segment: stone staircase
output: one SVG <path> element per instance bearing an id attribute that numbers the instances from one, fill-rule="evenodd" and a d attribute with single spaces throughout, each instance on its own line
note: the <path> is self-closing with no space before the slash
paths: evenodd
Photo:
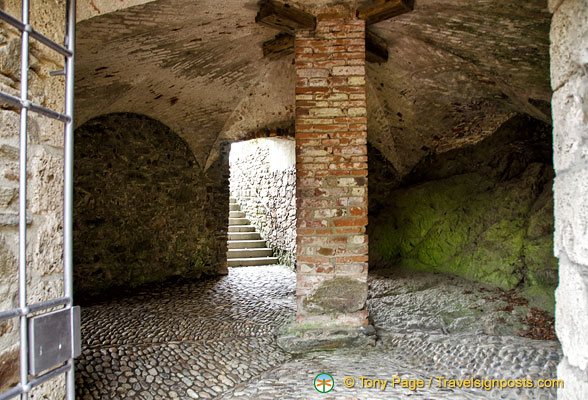
<path id="1" fill-rule="evenodd" d="M 230 209 L 228 235 L 228 246 L 227 259 L 229 267 L 270 265 L 278 263 L 278 258 L 272 256 L 272 249 L 267 247 L 266 242 L 261 237 L 249 220 L 241 210 L 240 206 L 233 197 L 230 200 Z"/>

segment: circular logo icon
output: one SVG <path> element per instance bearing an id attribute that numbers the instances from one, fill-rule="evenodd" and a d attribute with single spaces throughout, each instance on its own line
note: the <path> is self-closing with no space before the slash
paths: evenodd
<path id="1" fill-rule="evenodd" d="M 332 376 L 328 374 L 324 373 L 320 373 L 322 374 L 317 375 L 314 380 L 314 386 L 317 391 L 321 393 L 327 393 L 331 391 L 334 387 L 334 380 Z"/>

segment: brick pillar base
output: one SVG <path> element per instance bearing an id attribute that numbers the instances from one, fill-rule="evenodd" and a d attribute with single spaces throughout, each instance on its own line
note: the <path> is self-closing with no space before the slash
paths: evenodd
<path id="1" fill-rule="evenodd" d="M 365 305 L 367 297 L 368 243 L 366 232 L 367 218 L 367 128 L 365 78 L 365 23 L 348 10 L 330 10 L 317 16 L 316 31 L 297 31 L 295 42 L 296 84 L 296 151 L 297 173 L 297 322 L 279 341 L 283 348 L 293 352 L 347 345 L 374 343 L 374 329 L 369 325 Z"/>

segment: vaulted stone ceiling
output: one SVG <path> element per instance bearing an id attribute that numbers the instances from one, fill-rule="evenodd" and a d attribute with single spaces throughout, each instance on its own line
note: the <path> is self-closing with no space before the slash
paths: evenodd
<path id="1" fill-rule="evenodd" d="M 192 148 L 201 167 L 214 157 L 214 149 L 220 142 L 240 139 L 258 129 L 291 126 L 294 120 L 294 71 L 292 55 L 276 60 L 264 59 L 261 48 L 263 42 L 272 39 L 278 32 L 254 22 L 259 7 L 256 1 L 220 0 L 157 0 L 144 4 L 94 17 L 78 23 L 76 86 L 76 122 L 78 126 L 93 117 L 112 112 L 136 112 L 158 119 L 182 136 Z M 382 64 L 368 64 L 368 140 L 387 157 L 402 175 L 424 156 L 435 151 L 440 152 L 475 142 L 492 133 L 504 121 L 515 113 L 525 113 L 550 123 L 549 44 L 548 36 L 550 17 L 544 0 L 417 0 L 413 12 L 370 26 L 388 42 L 389 61 Z M 288 3 L 310 10 L 326 1 L 296 0 Z"/>

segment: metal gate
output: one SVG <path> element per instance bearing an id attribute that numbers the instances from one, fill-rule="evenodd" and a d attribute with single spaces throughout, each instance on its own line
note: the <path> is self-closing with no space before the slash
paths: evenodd
<path id="1" fill-rule="evenodd" d="M 80 354 L 79 307 L 72 307 L 72 223 L 73 201 L 73 104 L 74 82 L 75 7 L 75 0 L 67 0 L 66 5 L 66 33 L 64 45 L 57 44 L 35 30 L 29 23 L 29 0 L 22 0 L 22 19 L 20 20 L 0 10 L 0 20 L 18 29 L 21 33 L 21 69 L 20 98 L 0 91 L 0 101 L 20 110 L 19 187 L 19 257 L 18 268 L 19 308 L 0 312 L 0 321 L 13 318 L 19 320 L 20 332 L 20 381 L 18 385 L 0 395 L 0 400 L 9 399 L 18 396 L 22 399 L 28 399 L 28 393 L 35 387 L 62 374 L 66 376 L 66 397 L 71 400 L 75 398 L 73 358 Z M 64 126 L 65 143 L 64 166 L 63 243 L 64 256 L 63 275 L 63 296 L 37 304 L 27 304 L 27 250 L 26 246 L 27 224 L 27 116 L 30 111 L 62 122 Z M 29 40 L 35 40 L 65 57 L 65 71 L 58 72 L 65 75 L 65 112 L 61 113 L 33 103 L 29 100 L 28 78 L 29 62 Z"/>

